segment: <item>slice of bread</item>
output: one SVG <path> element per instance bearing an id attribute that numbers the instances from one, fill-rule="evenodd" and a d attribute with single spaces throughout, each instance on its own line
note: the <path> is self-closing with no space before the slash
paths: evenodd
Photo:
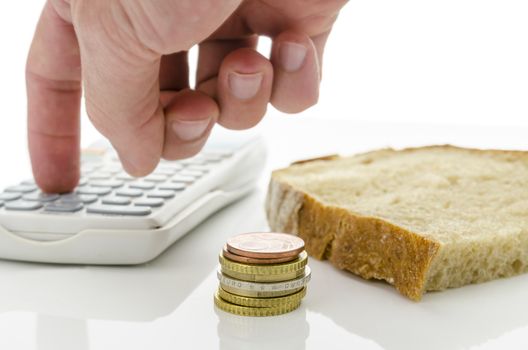
<path id="1" fill-rule="evenodd" d="M 400 150 L 386 149 L 349 157 L 300 163 L 273 172 L 266 202 L 268 220 L 272 231 L 296 233 L 305 240 L 308 253 L 317 259 L 329 259 L 337 268 L 345 269 L 367 279 L 382 279 L 392 284 L 404 295 L 414 300 L 420 300 L 425 291 L 441 290 L 518 274 L 528 271 L 528 152 L 465 149 L 451 146 L 432 146 L 428 147 Z"/>

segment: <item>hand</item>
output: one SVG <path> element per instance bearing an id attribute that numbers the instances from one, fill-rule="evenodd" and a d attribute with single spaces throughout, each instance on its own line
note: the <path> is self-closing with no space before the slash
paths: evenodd
<path id="1" fill-rule="evenodd" d="M 27 62 L 28 116 L 29 146 L 35 180 L 44 191 L 65 192 L 75 188 L 79 177 L 79 116 L 82 80 L 84 84 L 87 113 L 91 121 L 100 132 L 109 139 L 116 150 L 126 171 L 135 176 L 146 175 L 154 169 L 160 158 L 175 159 L 191 156 L 199 151 L 205 142 L 213 125 L 217 122 L 231 128 L 249 128 L 261 119 L 270 100 L 278 108 L 287 112 L 296 112 L 316 103 L 320 72 L 320 63 L 325 41 L 340 8 L 346 2 L 333 0 L 319 1 L 292 1 L 222 0 L 179 1 L 169 0 L 49 0 L 44 9 L 36 31 Z M 186 50 L 201 42 L 197 76 L 197 91 L 189 90 Z M 275 38 L 271 62 L 254 51 L 257 34 L 267 34 Z"/>

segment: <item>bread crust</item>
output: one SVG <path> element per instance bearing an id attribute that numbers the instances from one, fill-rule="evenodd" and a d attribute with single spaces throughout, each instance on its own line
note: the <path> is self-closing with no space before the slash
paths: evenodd
<path id="1" fill-rule="evenodd" d="M 275 231 L 297 234 L 305 240 L 307 253 L 320 260 L 327 259 L 336 267 L 356 274 L 366 279 L 382 279 L 395 286 L 400 293 L 416 301 L 420 300 L 424 291 L 428 271 L 432 261 L 440 248 L 440 244 L 378 218 L 362 216 L 338 207 L 327 206 L 308 195 L 296 190 L 292 185 L 282 182 L 272 175 L 267 197 L 266 208 L 270 228 Z"/>

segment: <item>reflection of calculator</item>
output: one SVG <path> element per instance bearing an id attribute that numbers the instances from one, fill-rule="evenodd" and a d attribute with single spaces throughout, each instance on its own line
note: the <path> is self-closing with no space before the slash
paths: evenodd
<path id="1" fill-rule="evenodd" d="M 0 258 L 42 262 L 96 264 L 134 264 L 146 262 L 156 257 L 174 242 L 215 211 L 246 194 L 252 189 L 264 165 L 265 149 L 261 138 L 242 133 L 216 128 L 204 148 L 196 157 L 178 161 L 162 161 L 153 173 L 143 178 L 133 178 L 124 172 L 115 153 L 106 142 L 99 142 L 83 152 L 81 168 L 82 178 L 74 192 L 67 194 L 45 194 L 40 192 L 32 180 L 28 180 L 6 188 L 0 195 Z"/>

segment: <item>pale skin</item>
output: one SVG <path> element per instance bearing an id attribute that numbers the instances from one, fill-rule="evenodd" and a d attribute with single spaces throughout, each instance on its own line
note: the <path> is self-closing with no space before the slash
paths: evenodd
<path id="1" fill-rule="evenodd" d="M 51 0 L 47 1 L 38 24 L 27 60 L 28 127 L 29 147 L 33 171 L 37 184 L 46 192 L 69 192 L 75 187 L 79 179 L 80 109 L 81 94 L 84 88 L 87 113 L 94 126 L 113 144 L 126 171 L 135 176 L 145 176 L 153 170 L 161 158 L 173 160 L 192 156 L 201 149 L 215 123 L 234 129 L 247 129 L 258 123 L 265 114 L 268 103 L 287 113 L 299 113 L 317 102 L 321 72 L 321 65 L 325 43 L 339 12 L 347 0 Z M 186 50 L 199 44 L 199 57 L 195 88 L 190 90 Z M 269 36 L 273 42 L 270 59 L 260 55 L 255 49 L 259 34 Z"/>

